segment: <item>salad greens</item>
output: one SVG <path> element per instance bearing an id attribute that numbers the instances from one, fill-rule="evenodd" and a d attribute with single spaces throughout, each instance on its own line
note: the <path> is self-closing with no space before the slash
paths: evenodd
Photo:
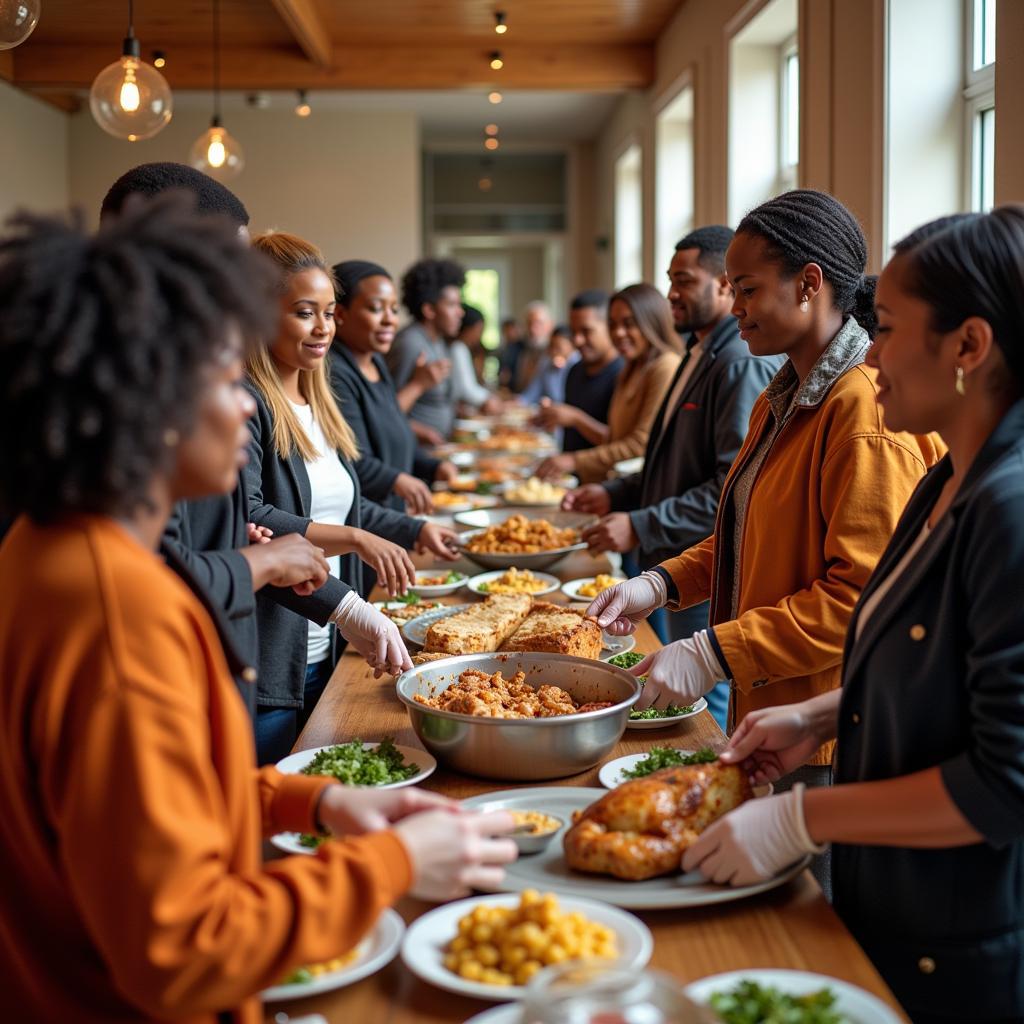
<path id="1" fill-rule="evenodd" d="M 828 988 L 801 995 L 784 993 L 772 987 L 762 986 L 753 981 L 745 980 L 729 991 L 712 993 L 709 1004 L 723 1024 L 842 1024 L 847 1019 L 835 1010 L 836 995 Z"/>
<path id="2" fill-rule="evenodd" d="M 643 710 L 632 709 L 629 716 L 631 721 L 665 719 L 691 714 L 694 709 L 693 705 L 680 706 L 670 702 L 665 708 L 650 707 Z"/>
<path id="3" fill-rule="evenodd" d="M 346 785 L 377 786 L 404 781 L 416 775 L 420 770 L 417 765 L 407 763 L 395 746 L 391 737 L 382 740 L 374 749 L 364 749 L 361 740 L 355 739 L 348 743 L 333 746 L 319 752 L 314 757 L 302 770 L 303 775 L 329 775 Z"/>
<path id="4" fill-rule="evenodd" d="M 330 836 L 325 835 L 302 833 L 299 837 L 298 841 L 301 846 L 306 848 L 315 849 Z"/>
<path id="5" fill-rule="evenodd" d="M 395 602 L 410 605 L 418 604 L 421 599 L 419 595 L 414 590 L 410 590 L 403 595 L 397 595 L 390 599 Z"/>
<path id="6" fill-rule="evenodd" d="M 307 984 L 313 980 L 314 976 L 310 970 L 306 967 L 301 967 L 296 970 L 284 978 L 279 984 L 286 985 L 303 984 Z"/>
<path id="7" fill-rule="evenodd" d="M 633 666 L 641 662 L 647 655 L 633 650 L 615 656 L 608 659 L 608 663 L 627 670 Z"/>
<path id="8" fill-rule="evenodd" d="M 646 758 L 638 763 L 632 768 L 623 770 L 622 775 L 623 779 L 632 779 L 641 778 L 661 769 L 678 766 L 710 763 L 718 760 L 718 755 L 709 748 L 703 748 L 692 754 L 686 754 L 676 749 L 661 747 L 656 747 L 651 749 Z"/>

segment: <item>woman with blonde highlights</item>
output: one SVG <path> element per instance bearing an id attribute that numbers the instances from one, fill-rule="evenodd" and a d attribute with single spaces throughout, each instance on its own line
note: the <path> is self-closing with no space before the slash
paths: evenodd
<path id="1" fill-rule="evenodd" d="M 414 547 L 450 560 L 452 531 L 383 508 L 362 497 L 351 462 L 359 456 L 355 439 L 330 390 L 325 362 L 334 335 L 335 281 L 318 248 L 294 235 L 275 233 L 256 237 L 252 245 L 276 264 L 281 284 L 277 333 L 268 346 L 248 356 L 247 372 L 257 411 L 250 421 L 252 439 L 246 471 L 250 521 L 274 533 L 299 532 L 326 552 L 333 574 L 312 608 L 308 599 L 298 598 L 295 609 L 311 620 L 307 627 L 281 603 L 257 597 L 261 661 L 257 705 L 257 745 L 261 763 L 278 759 L 289 751 L 326 684 L 334 663 L 331 624 L 361 651 L 375 669 L 396 672 L 410 666 L 408 655 L 393 624 L 358 596 L 370 589 L 363 582 L 361 562 L 375 570 L 379 581 L 392 595 L 405 592 L 416 578 L 408 550 Z M 343 592 L 340 580 L 356 592 Z"/>

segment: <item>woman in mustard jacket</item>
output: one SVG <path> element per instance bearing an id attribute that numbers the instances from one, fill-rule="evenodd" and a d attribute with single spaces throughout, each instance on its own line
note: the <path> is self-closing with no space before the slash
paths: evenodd
<path id="1" fill-rule="evenodd" d="M 865 277 L 866 241 L 854 217 L 833 197 L 809 189 L 782 194 L 749 213 L 741 222 L 727 253 L 727 272 L 735 293 L 733 312 L 753 354 L 789 357 L 753 408 L 748 435 L 724 485 L 714 535 L 671 560 L 601 595 L 587 610 L 612 632 L 628 632 L 657 606 L 681 609 L 711 598 L 710 628 L 666 647 L 633 669 L 649 678 L 639 706 L 664 701 L 691 704 L 723 677 L 731 680 L 730 728 L 751 709 L 807 699 L 838 687 L 844 639 L 852 611 L 914 488 L 943 450 L 936 437 L 893 432 L 885 427 L 876 400 L 875 371 L 863 364 L 876 322 L 873 311 L 874 278 Z M 828 784 L 831 744 L 808 755 L 808 768 L 795 772 L 795 780 Z"/>

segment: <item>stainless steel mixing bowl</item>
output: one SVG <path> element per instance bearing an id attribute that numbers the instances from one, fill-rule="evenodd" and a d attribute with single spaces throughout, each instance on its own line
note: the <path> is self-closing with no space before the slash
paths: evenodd
<path id="1" fill-rule="evenodd" d="M 553 779 L 577 774 L 597 764 L 612 750 L 625 731 L 630 709 L 642 690 L 640 684 L 629 672 L 609 664 L 571 656 L 541 653 L 519 652 L 504 654 L 478 654 L 458 656 L 424 664 L 402 674 L 396 684 L 398 696 L 406 706 L 413 727 L 421 742 L 438 760 L 459 771 L 487 778 L 518 781 Z M 506 679 L 521 669 L 530 685 L 554 684 L 564 689 L 578 702 L 613 701 L 612 707 L 592 712 L 538 719 L 498 719 L 471 716 L 433 709 L 413 700 L 415 694 L 430 698 L 445 690 L 466 669 L 476 669 L 489 674 L 500 671 Z"/>
<path id="2" fill-rule="evenodd" d="M 480 509 L 454 514 L 454 521 L 460 525 L 476 528 L 460 534 L 460 542 L 464 542 L 481 530 L 493 526 L 502 524 L 513 515 L 520 514 L 531 520 L 544 519 L 557 528 L 572 528 L 578 531 L 596 521 L 596 517 L 590 514 L 563 511 L 556 509 L 509 506 L 501 508 Z M 483 567 L 493 569 L 506 569 L 514 566 L 520 569 L 542 570 L 556 563 L 573 551 L 586 549 L 587 545 L 581 541 L 574 545 L 532 553 L 517 553 L 471 552 L 463 546 L 462 551 L 465 557 Z"/>

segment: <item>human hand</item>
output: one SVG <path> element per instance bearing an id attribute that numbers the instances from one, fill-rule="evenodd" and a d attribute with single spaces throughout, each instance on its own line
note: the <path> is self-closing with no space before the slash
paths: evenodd
<path id="1" fill-rule="evenodd" d="M 624 635 L 634 632 L 637 624 L 667 602 L 663 583 L 654 573 L 644 572 L 639 576 L 602 591 L 591 603 L 586 610 L 586 616 L 597 620 L 599 626 L 611 635 Z"/>
<path id="2" fill-rule="evenodd" d="M 504 409 L 504 402 L 496 396 L 492 395 L 486 399 L 480 408 L 481 413 L 485 415 L 499 415 Z"/>
<path id="3" fill-rule="evenodd" d="M 773 782 L 806 763 L 828 737 L 819 736 L 815 730 L 813 717 L 803 703 L 792 704 L 755 710 L 747 714 L 740 723 L 719 756 L 724 763 L 742 763 L 753 783 Z"/>
<path id="4" fill-rule="evenodd" d="M 249 564 L 255 592 L 267 585 L 292 588 L 299 596 L 308 596 L 326 582 L 330 569 L 323 550 L 314 545 L 301 534 L 291 533 L 244 547 L 238 550 Z"/>
<path id="5" fill-rule="evenodd" d="M 359 558 L 376 572 L 379 585 L 386 589 L 390 597 L 405 593 L 415 584 L 415 568 L 406 550 L 398 545 L 361 529 L 355 529 L 354 549 Z"/>
<path id="6" fill-rule="evenodd" d="M 411 515 L 427 514 L 433 511 L 433 501 L 430 489 L 422 480 L 407 473 L 399 473 L 391 490 L 405 502 L 407 512 Z"/>
<path id="7" fill-rule="evenodd" d="M 575 418 L 576 409 L 568 404 L 552 402 L 550 398 L 542 398 L 534 422 L 547 429 L 571 426 Z"/>
<path id="8" fill-rule="evenodd" d="M 459 469 L 452 463 L 446 460 L 439 463 L 434 476 L 435 481 L 440 482 L 449 482 L 459 475 Z"/>
<path id="9" fill-rule="evenodd" d="M 395 790 L 382 790 L 339 785 L 326 786 L 321 797 L 317 815 L 320 822 L 332 835 L 358 835 L 382 830 L 412 814 L 428 810 L 446 809 L 450 811 L 458 811 L 458 803 L 440 795 L 413 787 L 407 787 Z"/>
<path id="10" fill-rule="evenodd" d="M 647 677 L 643 692 L 635 705 L 640 710 L 653 706 L 663 694 L 667 694 L 672 702 L 682 705 L 691 705 L 722 679 L 724 674 L 705 631 L 700 631 L 690 638 L 674 642 L 649 655 L 629 670 L 635 675 Z"/>
<path id="11" fill-rule="evenodd" d="M 694 844 L 684 853 L 681 864 L 684 871 L 699 869 L 706 878 L 718 884 L 747 885 L 772 877 L 807 854 L 822 853 L 825 847 L 816 844 L 807 832 L 803 808 L 804 785 L 798 782 L 793 789 L 783 794 L 748 801 L 721 817 L 702 832 Z"/>
<path id="12" fill-rule="evenodd" d="M 415 549 L 418 554 L 430 553 L 448 561 L 458 560 L 457 540 L 458 534 L 451 528 L 428 522 L 423 525 L 416 540 Z"/>
<path id="13" fill-rule="evenodd" d="M 611 498 L 609 492 L 599 484 L 587 484 L 568 492 L 563 499 L 561 506 L 563 510 L 594 514 L 600 516 L 607 515 L 611 510 Z"/>
<path id="14" fill-rule="evenodd" d="M 267 527 L 257 525 L 251 522 L 247 523 L 247 538 L 250 544 L 254 544 L 267 543 L 274 535 L 272 530 Z"/>
<path id="15" fill-rule="evenodd" d="M 456 813 L 446 810 L 435 810 L 407 817 L 395 826 L 394 831 L 403 842 L 413 867 L 413 883 L 410 894 L 416 898 L 434 901 L 445 901 L 467 895 L 473 888 L 488 890 L 500 885 L 505 874 L 503 865 L 516 860 L 517 850 L 511 839 L 497 838 L 511 831 L 516 825 L 509 812 L 471 813 Z"/>
<path id="16" fill-rule="evenodd" d="M 543 480 L 557 480 L 572 472 L 575 467 L 575 457 L 570 453 L 564 453 L 547 457 L 538 466 L 534 475 Z"/>
<path id="17" fill-rule="evenodd" d="M 410 657 L 395 623 L 366 601 L 354 595 L 343 604 L 335 619 L 336 626 L 343 637 L 363 656 L 374 671 L 375 678 L 385 674 L 396 675 L 413 667 Z"/>
<path id="18" fill-rule="evenodd" d="M 598 552 L 612 551 L 619 552 L 627 552 L 636 547 L 639 541 L 628 513 L 614 513 L 605 516 L 597 523 L 581 531 L 581 538 L 591 550 Z"/>
<path id="19" fill-rule="evenodd" d="M 445 439 L 442 434 L 435 429 L 417 420 L 410 418 L 408 421 L 414 435 L 419 443 L 429 447 L 443 444 Z"/>
<path id="20" fill-rule="evenodd" d="M 424 390 L 430 390 L 445 380 L 450 375 L 451 363 L 446 359 L 441 359 L 428 362 L 425 354 L 421 354 L 417 359 L 412 377 L 413 381 Z"/>

